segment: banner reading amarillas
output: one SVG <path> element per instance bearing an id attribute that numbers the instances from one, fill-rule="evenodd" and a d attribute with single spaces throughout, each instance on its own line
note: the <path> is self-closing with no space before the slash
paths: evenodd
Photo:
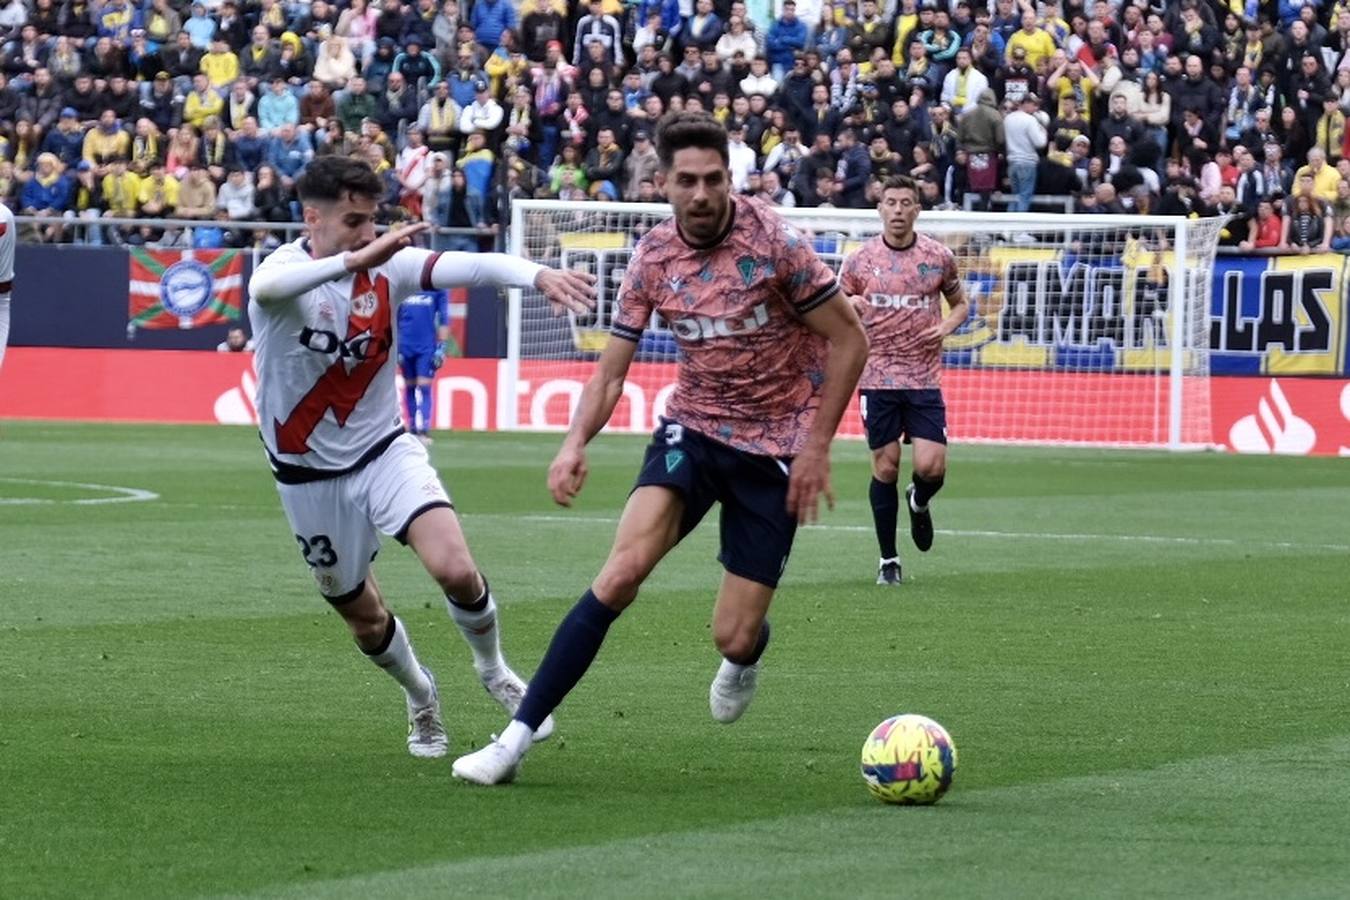
<path id="1" fill-rule="evenodd" d="M 137 328 L 192 328 L 238 320 L 241 314 L 243 293 L 243 256 L 238 250 L 158 250 L 132 249 L 129 254 L 128 338 L 133 337 Z"/>

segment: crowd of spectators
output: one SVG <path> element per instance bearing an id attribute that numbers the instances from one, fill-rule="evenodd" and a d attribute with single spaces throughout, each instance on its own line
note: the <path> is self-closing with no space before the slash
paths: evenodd
<path id="1" fill-rule="evenodd" d="M 868 207 L 887 174 L 906 173 L 920 181 L 925 206 L 1231 216 L 1222 241 L 1237 248 L 1350 249 L 1350 0 L 848 0 L 588 0 L 208 0 L 0 0 L 0 198 L 21 213 L 51 220 L 29 230 L 35 240 L 70 240 L 74 219 L 84 240 L 234 244 L 277 240 L 267 229 L 244 232 L 230 223 L 296 219 L 293 182 L 314 156 L 337 153 L 366 158 L 387 182 L 381 216 L 491 231 L 509 197 L 642 201 L 659 199 L 654 125 L 668 111 L 704 109 L 727 125 L 733 188 L 784 206 Z M 191 235 L 132 225 L 91 226 L 106 217 L 204 219 Z"/>

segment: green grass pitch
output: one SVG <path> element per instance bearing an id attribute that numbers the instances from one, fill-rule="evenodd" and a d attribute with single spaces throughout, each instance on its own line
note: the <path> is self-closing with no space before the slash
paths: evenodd
<path id="1" fill-rule="evenodd" d="M 746 896 L 1141 897 L 1344 897 L 1350 888 L 1350 476 L 1346 461 L 957 446 L 934 512 L 939 533 L 932 553 L 904 552 L 906 585 L 876 588 L 864 448 L 848 442 L 834 451 L 839 508 L 800 537 L 772 615 L 775 629 L 755 705 L 734 727 L 714 724 L 705 697 L 717 660 L 707 631 L 717 574 L 715 517 L 671 556 L 613 631 L 592 672 L 560 709 L 558 736 L 529 755 L 517 785 L 490 791 L 453 782 L 447 761 L 415 761 L 403 749 L 404 711 L 395 685 L 361 658 L 311 585 L 281 511 L 254 432 L 247 429 L 0 424 L 0 897 Z M 592 478 L 575 511 L 552 508 L 543 481 L 557 436 L 442 435 L 432 455 L 462 512 L 472 547 L 502 602 L 505 652 L 524 674 L 534 669 L 556 624 L 601 564 L 642 449 L 639 438 L 604 437 L 592 448 Z M 389 541 L 377 564 L 381 585 L 439 680 L 455 755 L 479 745 L 505 721 L 473 677 L 468 652 L 411 554 Z M 958 743 L 961 762 L 952 791 L 934 808 L 890 808 L 870 799 L 858 774 L 858 749 L 874 723 L 904 710 L 938 718 Z M 118 495 L 98 485 L 154 492 L 143 502 L 79 503 Z"/>

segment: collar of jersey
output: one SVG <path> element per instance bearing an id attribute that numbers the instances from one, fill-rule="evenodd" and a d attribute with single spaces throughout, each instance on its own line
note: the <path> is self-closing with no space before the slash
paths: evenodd
<path id="1" fill-rule="evenodd" d="M 888 249 L 895 251 L 902 251 L 910 249 L 917 243 L 918 231 L 911 231 L 911 239 L 909 243 L 902 247 L 898 247 L 891 244 L 883 233 L 881 236 L 883 243 Z"/>

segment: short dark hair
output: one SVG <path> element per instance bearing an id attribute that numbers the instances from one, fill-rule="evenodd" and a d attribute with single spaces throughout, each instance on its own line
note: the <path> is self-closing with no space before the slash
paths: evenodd
<path id="1" fill-rule="evenodd" d="M 728 135 L 726 129 L 709 114 L 700 112 L 680 112 L 667 115 L 658 124 L 656 138 L 659 162 L 663 169 L 669 169 L 673 164 L 674 156 L 680 149 L 694 148 L 712 150 L 718 153 L 724 165 L 729 165 Z"/>
<path id="2" fill-rule="evenodd" d="M 908 190 L 914 193 L 917 198 L 920 194 L 920 190 L 917 182 L 909 176 L 896 174 L 888 176 L 882 183 L 881 188 L 883 195 L 886 190 Z"/>
<path id="3" fill-rule="evenodd" d="M 366 161 L 333 155 L 318 158 L 309 164 L 296 183 L 297 193 L 303 203 L 318 202 L 335 202 L 342 199 L 347 195 L 352 195 L 377 199 L 384 194 L 383 182 Z"/>

